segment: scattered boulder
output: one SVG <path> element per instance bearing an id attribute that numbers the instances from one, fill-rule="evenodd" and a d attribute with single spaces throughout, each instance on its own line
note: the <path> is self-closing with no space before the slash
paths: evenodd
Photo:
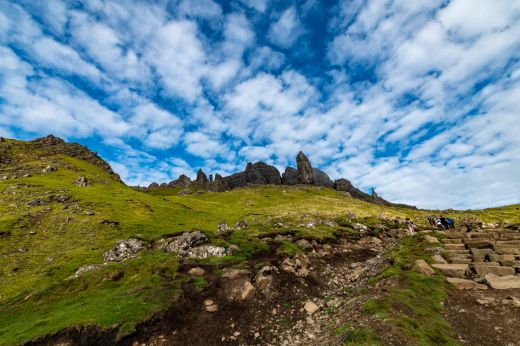
<path id="1" fill-rule="evenodd" d="M 291 167 L 287 167 L 282 175 L 282 184 L 287 185 L 297 185 L 298 183 L 298 174 L 296 169 Z"/>
<path id="2" fill-rule="evenodd" d="M 207 236 L 203 233 L 199 231 L 194 231 L 190 232 L 186 232 L 179 236 L 167 238 L 164 238 L 158 241 L 157 248 L 164 251 L 169 252 L 175 252 L 179 253 L 189 249 L 197 246 L 207 244 L 208 240 Z"/>
<path id="3" fill-rule="evenodd" d="M 433 275 L 435 272 L 428 264 L 425 260 L 419 259 L 420 260 L 416 260 L 415 265 L 418 271 L 422 274 L 428 276 Z"/>
<path id="4" fill-rule="evenodd" d="M 177 253 L 182 257 L 195 258 L 221 257 L 222 257 L 228 254 L 225 248 L 223 247 L 211 245 L 203 245 L 191 248 L 188 250 Z"/>
<path id="5" fill-rule="evenodd" d="M 203 276 L 205 274 L 205 270 L 203 268 L 197 267 L 192 267 L 188 272 L 188 274 L 195 276 Z"/>
<path id="6" fill-rule="evenodd" d="M 131 258 L 137 257 L 138 253 L 144 248 L 144 243 L 140 239 L 131 238 L 127 240 L 121 240 L 117 242 L 114 248 L 104 253 L 103 257 L 105 262 L 119 262 Z"/>
<path id="7" fill-rule="evenodd" d="M 38 206 L 44 206 L 48 204 L 47 202 L 41 199 L 35 199 L 26 203 L 27 206 L 33 206 L 31 207 Z"/>
<path id="8" fill-rule="evenodd" d="M 301 239 L 297 241 L 296 244 L 301 249 L 305 251 L 312 250 L 313 248 L 312 244 L 306 239 Z"/>
<path id="9" fill-rule="evenodd" d="M 226 222 L 219 224 L 217 226 L 216 236 L 225 236 L 231 234 L 233 231 L 233 229 L 229 228 Z"/>
<path id="10" fill-rule="evenodd" d="M 87 178 L 88 177 L 82 176 L 81 176 L 74 180 L 73 184 L 79 187 L 87 187 L 91 186 L 91 184 Z"/>
<path id="11" fill-rule="evenodd" d="M 57 170 L 56 168 L 50 165 L 47 165 L 46 167 L 42 169 L 42 173 L 49 173 Z"/>
<path id="12" fill-rule="evenodd" d="M 236 230 L 241 230 L 247 228 L 248 225 L 246 221 L 242 220 L 239 221 L 232 227 Z"/>
<path id="13" fill-rule="evenodd" d="M 264 267 L 260 269 L 259 273 L 256 276 L 254 282 L 255 282 L 255 286 L 258 291 L 262 291 L 266 290 L 270 287 L 272 280 L 272 274 L 274 270 L 274 269 L 268 266 L 264 266 Z"/>
<path id="14" fill-rule="evenodd" d="M 208 299 L 204 301 L 204 304 L 206 311 L 211 313 L 218 312 L 218 305 L 213 302 L 213 300 L 209 299 Z"/>
<path id="15" fill-rule="evenodd" d="M 230 268 L 225 268 L 222 276 L 221 277 L 221 293 L 227 301 L 240 301 L 252 299 L 254 295 L 256 290 L 251 283 L 250 274 L 247 270 Z"/>
<path id="16" fill-rule="evenodd" d="M 102 266 L 98 264 L 87 264 L 89 265 L 85 265 L 77 269 L 73 276 L 69 277 L 72 278 L 76 278 L 87 272 L 88 272 L 101 268 Z"/>
<path id="17" fill-rule="evenodd" d="M 491 273 L 484 276 L 485 280 L 488 285 L 495 289 L 511 289 L 520 288 L 520 276 L 515 275 L 511 275 L 499 276 Z"/>
<path id="18" fill-rule="evenodd" d="M 314 184 L 315 182 L 314 171 L 311 164 L 309 160 L 301 150 L 296 157 L 297 167 L 297 176 L 299 184 Z"/>
<path id="19" fill-rule="evenodd" d="M 298 276 L 307 276 L 309 273 L 309 269 L 308 269 L 310 261 L 309 262 L 309 257 L 304 254 L 299 254 L 292 258 L 287 258 L 281 263 L 280 268 L 285 271 L 294 274 Z"/>

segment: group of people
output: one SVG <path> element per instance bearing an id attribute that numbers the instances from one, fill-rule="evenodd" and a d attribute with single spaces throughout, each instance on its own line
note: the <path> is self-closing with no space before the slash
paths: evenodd
<path id="1" fill-rule="evenodd" d="M 450 218 L 447 218 L 443 216 L 439 216 L 441 217 L 430 217 L 428 218 L 428 222 L 433 226 L 439 228 L 437 229 L 444 230 L 455 229 L 455 225 L 454 221 Z"/>

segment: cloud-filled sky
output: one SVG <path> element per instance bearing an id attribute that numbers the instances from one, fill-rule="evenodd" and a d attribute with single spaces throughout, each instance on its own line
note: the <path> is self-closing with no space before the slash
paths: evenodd
<path id="1" fill-rule="evenodd" d="M 248 161 L 264 161 L 281 169 L 294 164 L 296 152 L 303 150 L 315 165 L 334 178 L 345 177 L 366 192 L 373 188 L 386 199 L 431 208 L 479 208 L 520 202 L 520 1 L 510 0 L 387 0 L 291 1 L 257 0 L 156 0 L 77 0 L 0 0 L 0 136 L 27 140 L 50 133 L 88 146 L 107 160 L 129 185 L 169 181 L 182 173 L 193 177 L 199 166 L 208 173 L 228 174 L 242 170 Z"/>

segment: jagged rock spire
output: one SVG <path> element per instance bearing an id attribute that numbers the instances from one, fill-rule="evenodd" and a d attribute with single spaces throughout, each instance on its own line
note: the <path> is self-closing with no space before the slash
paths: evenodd
<path id="1" fill-rule="evenodd" d="M 314 173 L 312 166 L 309 160 L 301 150 L 296 157 L 297 167 L 297 172 L 298 182 L 301 184 L 314 184 L 315 180 Z"/>

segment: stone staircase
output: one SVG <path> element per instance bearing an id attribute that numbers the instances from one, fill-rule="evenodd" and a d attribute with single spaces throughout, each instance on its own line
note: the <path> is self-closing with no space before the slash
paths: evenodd
<path id="1" fill-rule="evenodd" d="M 431 266 L 442 271 L 446 276 L 448 281 L 458 289 L 486 289 L 490 287 L 494 289 L 520 289 L 520 229 L 487 229 L 483 228 L 467 232 L 461 231 L 453 231 L 441 232 L 446 235 L 441 240 L 441 251 L 442 259 L 438 256 L 434 257 L 437 263 Z"/>

